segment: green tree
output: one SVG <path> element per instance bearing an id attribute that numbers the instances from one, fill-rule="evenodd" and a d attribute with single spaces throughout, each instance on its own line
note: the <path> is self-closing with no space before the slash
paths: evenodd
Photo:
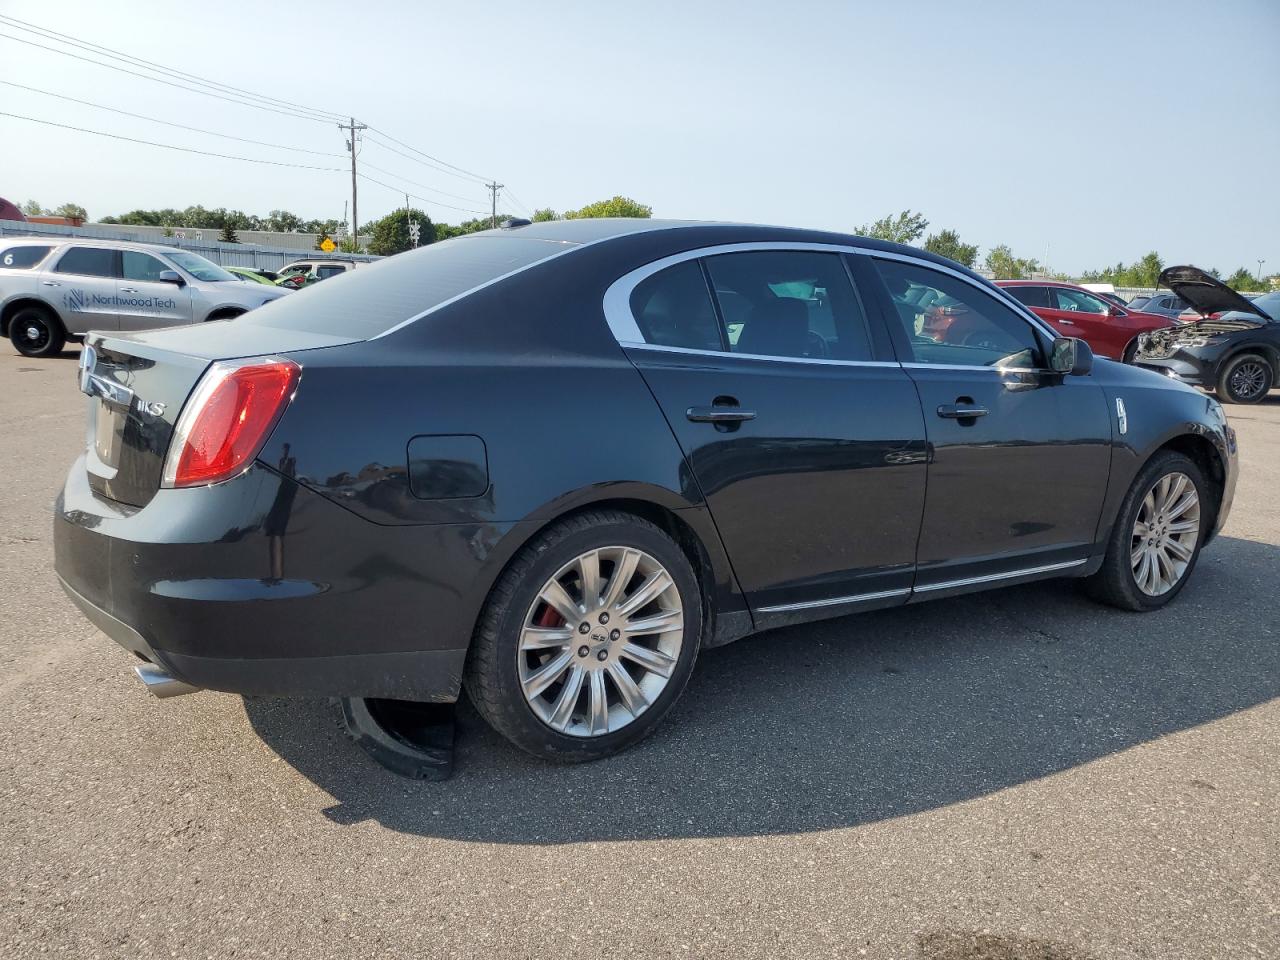
<path id="1" fill-rule="evenodd" d="M 1037 260 L 1020 258 L 1013 255 L 1011 248 L 1007 245 L 1002 244 L 991 249 L 985 259 L 985 267 L 997 279 L 1025 279 L 1035 273 L 1042 272 L 1041 266 Z"/>
<path id="2" fill-rule="evenodd" d="M 369 253 L 383 256 L 396 254 L 413 248 L 410 233 L 410 218 L 417 221 L 419 228 L 419 247 L 432 242 L 436 239 L 436 229 L 427 213 L 419 209 L 410 208 L 407 212 L 404 208 L 394 211 L 366 227 L 362 232 L 369 237 L 367 248 Z"/>
<path id="3" fill-rule="evenodd" d="M 1261 281 L 1245 267 L 1241 267 L 1231 274 L 1223 283 L 1235 290 L 1251 292 L 1268 289 L 1268 285 L 1263 281 Z"/>
<path id="4" fill-rule="evenodd" d="M 554 209 L 548 207 L 535 210 L 531 219 L 534 222 L 554 221 L 560 218 Z"/>
<path id="5" fill-rule="evenodd" d="M 577 210 L 567 211 L 562 215 L 566 219 L 617 217 L 624 218 L 651 218 L 652 208 L 626 197 L 616 196 L 610 199 L 589 204 Z"/>
<path id="6" fill-rule="evenodd" d="M 261 222 L 262 229 L 280 232 L 304 232 L 304 223 L 302 218 L 286 210 L 277 209 L 271 211 Z M 319 232 L 313 230 L 308 232 Z"/>
<path id="7" fill-rule="evenodd" d="M 951 259 L 968 267 L 972 268 L 977 260 L 979 246 L 962 243 L 955 230 L 945 229 L 937 234 L 932 234 L 927 237 L 923 245 L 925 250 Z"/>
<path id="8" fill-rule="evenodd" d="M 234 223 L 228 219 L 223 222 L 218 240 L 227 243 L 238 243 L 240 242 L 236 234 Z"/>
<path id="9" fill-rule="evenodd" d="M 86 209 L 82 206 L 72 203 L 64 203 L 53 211 L 53 215 L 68 218 L 77 218 L 88 221 L 88 214 Z"/>
<path id="10" fill-rule="evenodd" d="M 22 204 L 21 209 L 24 214 L 31 216 L 40 216 L 44 214 L 44 210 L 39 202 L 34 200 L 29 200 Z"/>
<path id="11" fill-rule="evenodd" d="M 865 224 L 854 229 L 855 234 L 877 239 L 906 244 L 912 243 L 924 234 L 930 222 L 923 215 L 906 209 L 895 217 L 891 215 L 880 219 L 871 224 Z"/>

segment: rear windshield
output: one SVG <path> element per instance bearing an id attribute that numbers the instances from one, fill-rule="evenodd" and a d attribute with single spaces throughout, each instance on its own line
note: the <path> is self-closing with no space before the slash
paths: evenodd
<path id="1" fill-rule="evenodd" d="M 568 249 L 564 244 L 531 239 L 499 236 L 458 238 L 436 243 L 352 270 L 272 302 L 237 319 L 241 323 L 363 339 L 372 338 L 425 311 L 485 283 Z"/>

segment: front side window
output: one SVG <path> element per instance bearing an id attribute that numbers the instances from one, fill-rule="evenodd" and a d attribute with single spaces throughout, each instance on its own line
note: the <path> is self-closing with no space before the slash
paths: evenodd
<path id="1" fill-rule="evenodd" d="M 1031 324 L 1023 317 L 991 295 L 956 277 L 911 263 L 872 258 L 887 288 L 894 310 L 909 343 L 914 362 L 926 364 L 1015 367 L 1043 367 L 1043 360 L 1040 342 Z"/>
<path id="2" fill-rule="evenodd" d="M 872 359 L 864 312 L 839 253 L 777 250 L 721 254 L 706 259 L 706 265 L 723 319 L 731 352 L 785 358 L 857 360 Z"/>
<path id="3" fill-rule="evenodd" d="M 1024 305 L 1031 307 L 1051 308 L 1051 303 L 1048 288 L 1041 286 L 1015 286 L 1004 288 L 1007 292 Z"/>
<path id="4" fill-rule="evenodd" d="M 188 251 L 175 250 L 166 254 L 176 263 L 198 280 L 208 282 L 236 281 L 236 277 L 227 271 L 203 257 Z"/>
<path id="5" fill-rule="evenodd" d="M 1098 314 L 1104 314 L 1108 311 L 1102 300 L 1090 294 L 1083 291 L 1064 288 L 1053 288 L 1057 309 L 1065 311 L 1071 311 Z"/>
<path id="6" fill-rule="evenodd" d="M 61 257 L 55 269 L 57 273 L 73 274 L 94 277 L 115 277 L 117 252 L 111 249 L 88 247 L 71 247 Z"/>
<path id="7" fill-rule="evenodd" d="M 39 263 L 48 253 L 51 247 L 47 246 L 32 245 L 12 247 L 0 252 L 0 267 L 12 269 L 28 269 Z"/>
<path id="8" fill-rule="evenodd" d="M 144 253 L 126 250 L 122 252 L 122 274 L 125 279 L 130 280 L 149 282 L 160 282 L 160 272 L 171 269 L 161 261 L 154 257 Z"/>
<path id="9" fill-rule="evenodd" d="M 720 351 L 724 349 L 720 328 L 708 288 L 698 260 L 687 260 L 660 271 L 641 281 L 631 293 L 630 302 L 632 313 L 646 343 L 655 345 L 690 349 Z"/>

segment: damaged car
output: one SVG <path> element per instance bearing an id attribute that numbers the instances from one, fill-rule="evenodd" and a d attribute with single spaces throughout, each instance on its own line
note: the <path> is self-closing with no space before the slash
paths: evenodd
<path id="1" fill-rule="evenodd" d="M 1162 272 L 1159 282 L 1174 291 L 1197 311 L 1202 319 L 1175 327 L 1153 331 L 1140 337 L 1136 363 L 1180 381 L 1214 391 L 1222 401 L 1241 404 L 1258 403 L 1275 387 L 1280 364 L 1280 292 L 1271 292 L 1251 301 L 1206 272 L 1191 266 L 1174 266 Z"/>

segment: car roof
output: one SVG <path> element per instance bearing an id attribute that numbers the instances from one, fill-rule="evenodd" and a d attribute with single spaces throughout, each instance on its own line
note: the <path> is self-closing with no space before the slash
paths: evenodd
<path id="1" fill-rule="evenodd" d="M 718 243 L 771 242 L 809 243 L 850 246 L 906 255 L 918 260 L 933 262 L 983 280 L 979 275 L 960 264 L 920 248 L 856 235 L 822 230 L 731 222 L 621 218 L 585 218 L 520 224 L 466 234 L 446 242 L 464 241 L 471 238 L 518 237 L 564 244 L 583 245 L 661 232 L 715 233 Z M 690 237 L 695 244 L 699 238 Z"/>
<path id="2" fill-rule="evenodd" d="M 161 244 L 153 244 L 104 238 L 90 237 L 42 236 L 34 235 L 14 239 L 17 243 L 57 247 L 72 245 L 102 247 L 117 249 L 134 250 L 151 253 L 171 254 L 182 249 L 176 246 Z"/>

